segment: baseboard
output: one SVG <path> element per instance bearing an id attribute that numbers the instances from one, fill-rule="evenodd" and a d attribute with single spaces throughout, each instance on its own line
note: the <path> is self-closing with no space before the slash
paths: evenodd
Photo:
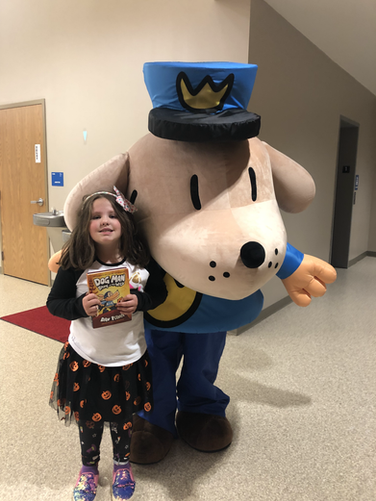
<path id="1" fill-rule="evenodd" d="M 351 260 L 349 260 L 348 267 L 352 266 L 366 257 L 376 257 L 376 252 L 371 251 L 367 251 L 365 252 L 364 252 L 355 258 Z"/>
<path id="2" fill-rule="evenodd" d="M 358 262 L 368 256 L 368 252 L 366 251 L 355 258 L 351 260 L 349 260 L 348 265 L 349 268 Z"/>
<path id="3" fill-rule="evenodd" d="M 256 325 L 278 311 L 282 309 L 286 306 L 292 303 L 291 297 L 287 296 L 282 299 L 262 310 L 258 317 L 252 322 L 246 325 L 230 331 L 228 331 L 228 335 L 239 335 Z"/>

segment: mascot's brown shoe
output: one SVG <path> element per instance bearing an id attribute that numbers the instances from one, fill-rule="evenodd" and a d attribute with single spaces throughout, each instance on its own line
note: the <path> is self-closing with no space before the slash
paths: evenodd
<path id="1" fill-rule="evenodd" d="M 159 462 L 166 456 L 170 449 L 173 442 L 173 434 L 162 428 L 152 424 L 137 415 L 134 415 L 130 454 L 130 461 L 139 464 L 151 464 Z"/>
<path id="2" fill-rule="evenodd" d="M 193 413 L 178 411 L 176 418 L 176 425 L 180 438 L 193 448 L 203 452 L 215 452 L 224 449 L 230 445 L 233 437 L 233 433 L 230 423 L 227 418 L 215 415 L 197 413 Z"/>

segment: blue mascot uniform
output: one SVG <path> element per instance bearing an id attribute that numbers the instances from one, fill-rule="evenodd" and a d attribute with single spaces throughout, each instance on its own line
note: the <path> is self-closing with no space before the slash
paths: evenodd
<path id="1" fill-rule="evenodd" d="M 226 408 L 230 399 L 224 392 L 214 385 L 226 340 L 227 331 L 246 325 L 256 319 L 263 307 L 263 293 L 259 290 L 250 296 L 238 301 L 232 301 L 205 295 L 201 295 L 199 306 L 190 318 L 167 330 L 152 324 L 158 323 L 148 313 L 146 323 L 146 340 L 153 367 L 154 408 L 152 413 L 142 413 L 139 415 L 151 423 L 171 432 L 176 438 L 175 417 L 176 409 L 184 412 L 210 414 L 224 417 Z M 304 255 L 287 243 L 286 256 L 277 276 L 282 279 L 287 278 L 298 268 Z M 176 373 L 183 356 L 184 360 L 178 383 L 176 385 Z"/>

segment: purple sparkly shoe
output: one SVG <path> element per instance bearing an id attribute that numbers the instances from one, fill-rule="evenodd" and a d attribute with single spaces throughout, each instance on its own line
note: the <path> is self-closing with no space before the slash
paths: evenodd
<path id="1" fill-rule="evenodd" d="M 91 472 L 82 472 L 80 469 L 80 473 L 77 482 L 73 491 L 73 501 L 93 501 L 96 495 L 97 488 L 99 475 Z"/>
<path id="2" fill-rule="evenodd" d="M 112 498 L 113 501 L 125 501 L 129 499 L 133 496 L 135 488 L 135 483 L 130 463 L 129 463 L 113 473 Z"/>

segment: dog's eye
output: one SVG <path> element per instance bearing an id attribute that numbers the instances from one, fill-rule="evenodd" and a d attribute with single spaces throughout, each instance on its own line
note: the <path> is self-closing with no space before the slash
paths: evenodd
<path id="1" fill-rule="evenodd" d="M 134 204 L 138 194 L 139 193 L 135 190 L 133 190 L 133 191 L 130 198 L 130 202 L 133 204 Z"/>
<path id="2" fill-rule="evenodd" d="M 249 175 L 251 184 L 252 198 L 253 202 L 257 200 L 257 192 L 256 175 L 254 169 L 251 167 L 249 167 L 248 170 Z"/>
<path id="3" fill-rule="evenodd" d="M 191 198 L 193 205 L 196 210 L 200 210 L 201 208 L 201 204 L 199 196 L 198 182 L 198 178 L 197 175 L 193 175 L 191 178 L 190 182 L 190 186 Z"/>

